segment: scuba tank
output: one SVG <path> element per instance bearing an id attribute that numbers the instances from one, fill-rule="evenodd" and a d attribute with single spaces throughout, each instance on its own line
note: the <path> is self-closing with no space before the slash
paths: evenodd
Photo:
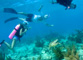
<path id="1" fill-rule="evenodd" d="M 14 35 L 15 35 L 17 31 L 20 27 L 20 24 L 16 25 L 16 26 L 12 32 L 10 33 L 9 38 L 12 39 Z"/>

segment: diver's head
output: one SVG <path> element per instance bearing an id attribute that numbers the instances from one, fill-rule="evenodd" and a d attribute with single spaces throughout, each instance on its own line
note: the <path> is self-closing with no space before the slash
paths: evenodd
<path id="1" fill-rule="evenodd" d="M 23 21 L 22 25 L 23 27 L 28 29 L 28 24 L 30 24 L 26 21 Z"/>
<path id="2" fill-rule="evenodd" d="M 46 15 L 38 15 L 38 20 L 41 21 L 48 18 L 48 17 L 47 13 Z"/>
<path id="3" fill-rule="evenodd" d="M 45 16 L 44 14 L 44 19 L 47 19 L 48 18 L 48 14 L 46 14 Z"/>
<path id="4" fill-rule="evenodd" d="M 70 4 L 70 6 L 68 6 L 68 9 L 75 9 L 76 8 L 76 4 Z"/>

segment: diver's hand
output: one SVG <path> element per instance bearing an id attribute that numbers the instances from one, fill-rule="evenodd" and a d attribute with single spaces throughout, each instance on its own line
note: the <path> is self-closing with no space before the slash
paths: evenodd
<path id="1" fill-rule="evenodd" d="M 29 29 L 33 28 L 31 27 L 27 28 Z"/>
<path id="2" fill-rule="evenodd" d="M 52 25 L 54 24 L 50 25 L 52 27 L 55 25 Z"/>
<path id="3" fill-rule="evenodd" d="M 25 34 L 26 34 L 26 33 L 28 29 L 24 29 L 26 30 L 22 33 Z"/>
<path id="4" fill-rule="evenodd" d="M 51 27 L 55 26 L 53 24 L 49 25 L 51 24 L 46 23 L 47 26 Z"/>
<path id="5" fill-rule="evenodd" d="M 28 28 L 27 30 L 26 28 L 24 32 L 27 32 Z"/>

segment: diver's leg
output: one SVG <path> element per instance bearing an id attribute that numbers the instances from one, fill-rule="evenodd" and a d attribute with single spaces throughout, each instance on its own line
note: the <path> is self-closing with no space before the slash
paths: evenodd
<path id="1" fill-rule="evenodd" d="M 14 46 L 15 45 L 16 37 L 14 37 L 12 41 L 11 48 L 12 50 Z"/>
<path id="2" fill-rule="evenodd" d="M 11 45 L 5 41 L 4 40 L 4 44 L 10 49 L 14 49 L 12 48 L 14 47 L 16 38 L 13 38 L 12 43 Z"/>
<path id="3" fill-rule="evenodd" d="M 25 16 L 27 16 L 27 13 L 22 12 L 19 12 L 17 13 Z"/>
<path id="4" fill-rule="evenodd" d="M 4 40 L 4 44 L 9 48 L 11 48 L 10 44 L 5 41 Z"/>

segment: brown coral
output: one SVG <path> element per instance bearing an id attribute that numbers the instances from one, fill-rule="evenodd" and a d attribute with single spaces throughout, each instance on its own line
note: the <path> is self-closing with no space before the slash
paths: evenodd
<path id="1" fill-rule="evenodd" d="M 58 39 L 57 39 L 53 41 L 49 44 L 49 48 L 57 46 L 57 45 L 61 43 L 58 42 Z"/>
<path id="2" fill-rule="evenodd" d="M 72 46 L 67 46 L 66 50 L 67 48 L 67 51 L 65 52 L 60 51 L 62 50 L 61 47 L 56 48 L 52 48 L 53 53 L 55 53 L 55 57 L 56 55 L 57 59 L 62 60 L 64 58 L 66 60 L 79 60 L 79 56 L 77 50 L 76 52 L 76 48 L 75 45 L 70 45 Z"/>
<path id="3" fill-rule="evenodd" d="M 67 52 L 65 53 L 64 58 L 66 60 L 79 60 L 78 52 L 76 50 L 75 46 L 74 46 L 70 48 L 67 48 Z"/>

